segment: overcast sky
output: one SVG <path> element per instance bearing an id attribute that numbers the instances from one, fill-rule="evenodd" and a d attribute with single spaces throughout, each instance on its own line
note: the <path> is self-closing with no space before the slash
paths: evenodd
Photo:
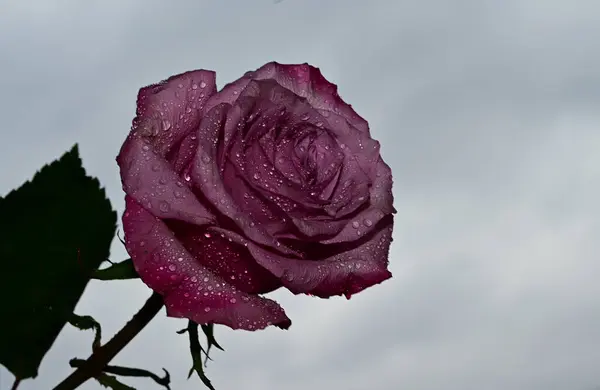
<path id="1" fill-rule="evenodd" d="M 369 121 L 373 136 L 381 141 L 383 158 L 393 168 L 397 214 L 390 258 L 394 277 L 347 300 L 341 297 L 324 300 L 278 291 L 270 295 L 283 305 L 293 324 L 287 332 L 275 328 L 252 333 L 216 327 L 217 338 L 227 352 L 215 351 L 207 372 L 218 390 L 596 390 L 600 385 L 600 260 L 600 2 L 589 0 L 384 0 L 129 0 L 0 0 L 0 190 L 1 195 L 25 181 L 42 165 L 54 159 L 78 141 L 86 170 L 100 179 L 120 214 L 124 203 L 115 157 L 130 128 L 138 89 L 176 73 L 199 68 L 216 70 L 219 86 L 271 60 L 286 63 L 310 62 L 339 87 L 341 96 Z M 187 337 L 174 334 L 186 321 L 166 318 L 163 311 L 112 363 L 156 370 L 166 367 L 172 373 L 172 390 L 203 389 L 198 377 L 185 380 L 190 364 Z M 105 341 L 136 312 L 151 293 L 141 281 L 91 283 L 77 308 L 77 313 L 94 315 L 103 325 Z M 93 335 L 66 327 L 42 363 L 38 379 L 23 381 L 19 390 L 50 389 L 69 373 L 68 359 L 88 356 Z M 111 259 L 120 260 L 127 256 L 121 244 L 115 239 Z M 1 367 L 0 388 L 9 388 L 14 377 Z M 151 381 L 128 381 L 141 390 L 158 388 Z M 99 389 L 97 382 L 89 381 L 82 389 Z"/>

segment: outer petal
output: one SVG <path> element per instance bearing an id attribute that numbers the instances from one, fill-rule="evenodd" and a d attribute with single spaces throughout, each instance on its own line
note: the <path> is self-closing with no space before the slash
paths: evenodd
<path id="1" fill-rule="evenodd" d="M 387 268 L 389 247 L 392 240 L 392 232 L 393 218 L 390 214 L 387 219 L 381 221 L 378 230 L 359 246 L 354 247 L 323 260 L 315 261 L 308 259 L 299 259 L 284 257 L 252 243 L 248 243 L 240 236 L 230 232 L 221 232 L 236 241 L 247 243 L 247 247 L 258 263 L 279 277 L 285 288 L 296 294 L 305 293 L 314 295 L 324 298 L 344 294 L 347 298 L 369 287 L 387 280 L 392 276 Z"/>
<path id="2" fill-rule="evenodd" d="M 227 281 L 230 285 L 243 292 L 251 294 L 264 294 L 275 290 L 281 286 L 281 282 L 261 266 L 256 263 L 245 246 L 233 242 L 223 235 L 213 231 L 211 227 L 198 227 L 184 223 L 167 221 L 167 225 L 177 239 L 184 247 L 202 266 L 206 267 L 209 271 Z"/>
<path id="3" fill-rule="evenodd" d="M 326 80 L 319 69 L 305 63 L 296 65 L 280 64 L 276 62 L 270 62 L 261 67 L 255 72 L 253 77 L 258 80 L 267 79 L 274 79 L 281 85 L 302 97 L 307 99 L 310 104 L 314 108 L 336 113 L 340 115 L 350 124 L 362 132 L 369 133 L 368 123 L 353 110 L 351 106 L 343 101 L 337 92 L 337 86 Z"/>
<path id="4" fill-rule="evenodd" d="M 370 234 L 373 230 L 377 229 L 380 222 L 385 216 L 396 213 L 396 211 L 393 206 L 392 181 L 391 169 L 380 157 L 376 166 L 376 172 L 374 181 L 369 191 L 369 207 L 358 215 L 348 221 L 345 226 L 336 237 L 321 241 L 326 244 L 348 242 L 355 241 L 358 237 Z"/>
<path id="5" fill-rule="evenodd" d="M 208 111 L 219 105 L 224 103 L 229 104 L 233 104 L 240 96 L 242 92 L 252 80 L 252 72 L 247 72 L 244 76 L 237 80 L 224 86 L 223 88 L 208 101 L 205 107 L 205 110 Z"/>
<path id="6" fill-rule="evenodd" d="M 180 178 L 170 165 L 161 155 L 157 153 L 137 134 L 130 134 L 117 159 L 121 171 L 121 175 L 124 191 L 133 199 L 157 217 L 183 220 L 190 223 L 200 225 L 214 223 L 214 217 L 211 212 L 198 201 L 195 195 L 185 181 Z"/>
<path id="7" fill-rule="evenodd" d="M 291 322 L 281 307 L 274 301 L 240 291 L 202 265 L 190 254 L 161 220 L 153 216 L 130 197 L 126 197 L 126 211 L 123 217 L 123 222 L 126 239 L 126 247 L 142 280 L 152 289 L 163 295 L 169 316 L 187 318 L 199 323 L 217 323 L 226 325 L 234 329 L 257 330 L 272 324 L 285 329 L 290 326 Z"/>
<path id="8" fill-rule="evenodd" d="M 148 137 L 156 151 L 164 156 L 181 141 L 184 136 L 197 128 L 202 115 L 203 106 L 216 91 L 215 72 L 206 70 L 196 70 L 173 76 L 162 82 L 140 89 L 137 102 L 137 115 L 133 123 L 133 132 L 140 131 L 141 135 Z"/>

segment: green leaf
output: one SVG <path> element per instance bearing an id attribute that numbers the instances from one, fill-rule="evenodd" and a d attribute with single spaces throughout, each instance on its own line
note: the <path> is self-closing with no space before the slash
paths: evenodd
<path id="1" fill-rule="evenodd" d="M 81 330 L 95 329 L 95 335 L 94 340 L 92 344 L 92 350 L 94 350 L 100 346 L 101 340 L 101 326 L 93 317 L 89 316 L 79 316 L 73 313 L 67 322 Z"/>
<path id="2" fill-rule="evenodd" d="M 164 387 L 168 390 L 170 390 L 170 375 L 168 371 L 163 368 L 165 374 L 164 378 L 147 370 L 137 368 L 133 368 L 120 366 L 114 366 L 108 365 L 103 370 L 104 372 L 121 376 L 136 377 L 145 377 L 149 378 L 153 380 L 158 384 Z M 69 362 L 72 368 L 77 368 L 83 365 L 86 361 L 83 359 L 73 359 Z"/>
<path id="3" fill-rule="evenodd" d="M 115 390 L 137 390 L 134 388 L 126 385 L 119 381 L 116 377 L 104 373 L 94 378 L 104 387 L 109 388 Z"/>
<path id="4" fill-rule="evenodd" d="M 212 390 L 215 390 L 207 376 L 204 374 L 202 360 L 202 353 L 206 353 L 201 346 L 199 341 L 198 330 L 198 325 L 192 321 L 188 321 L 188 332 L 190 344 L 190 352 L 192 356 L 193 364 L 188 374 L 188 380 L 195 370 L 196 372 L 205 386 Z"/>
<path id="5" fill-rule="evenodd" d="M 57 161 L 43 167 L 32 180 L 0 199 L 0 262 L 2 271 L 0 275 L 0 296 L 4 297 L 2 305 L 2 320 L 0 324 L 0 362 L 17 377 L 22 379 L 36 377 L 40 363 L 60 332 L 72 315 L 74 309 L 89 281 L 92 274 L 109 255 L 110 244 L 115 234 L 117 216 L 98 181 L 86 175 L 79 156 L 77 144 Z"/>
<path id="6" fill-rule="evenodd" d="M 100 280 L 122 280 L 139 278 L 131 259 L 128 259 L 118 263 L 114 263 L 110 266 L 106 268 L 97 270 L 94 272 L 92 278 Z"/>

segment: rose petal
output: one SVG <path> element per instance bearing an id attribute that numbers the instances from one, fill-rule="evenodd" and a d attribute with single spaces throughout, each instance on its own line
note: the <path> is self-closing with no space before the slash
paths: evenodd
<path id="1" fill-rule="evenodd" d="M 261 266 L 256 263 L 245 246 L 233 242 L 221 233 L 213 231 L 211 227 L 198 227 L 176 221 L 167 221 L 166 224 L 173 233 L 175 237 L 196 260 L 214 274 L 219 276 L 240 291 L 251 294 L 264 294 L 275 290 L 281 286 L 281 282 Z"/>
<path id="2" fill-rule="evenodd" d="M 190 170 L 190 174 L 195 185 L 199 191 L 222 215 L 227 217 L 243 230 L 247 238 L 260 244 L 269 246 L 291 255 L 293 251 L 281 245 L 276 238 L 270 235 L 254 221 L 249 217 L 247 212 L 238 204 L 234 200 L 225 188 L 217 162 L 217 151 L 214 143 L 219 139 L 219 135 L 225 122 L 226 114 L 230 106 L 222 103 L 210 110 L 205 116 L 201 123 L 198 133 L 198 140 L 199 144 L 196 156 Z"/>
<path id="3" fill-rule="evenodd" d="M 126 211 L 123 216 L 123 224 L 126 237 L 126 248 L 142 280 L 151 288 L 163 295 L 168 316 L 187 318 L 199 323 L 220 323 L 235 329 L 255 330 L 264 328 L 272 324 L 286 329 L 292 324 L 281 307 L 274 301 L 240 291 L 202 265 L 190 254 L 161 220 L 153 216 L 130 197 L 126 197 Z"/>
<path id="4" fill-rule="evenodd" d="M 117 160 L 121 173 L 121 179 L 126 193 L 136 201 L 156 216 L 163 218 L 179 219 L 193 224 L 202 225 L 214 222 L 214 216 L 197 199 L 191 190 L 172 169 L 169 163 L 152 149 L 149 144 L 143 141 L 139 135 L 130 134 L 123 146 Z"/>
<path id="5" fill-rule="evenodd" d="M 197 127 L 200 119 L 203 106 L 216 91 L 215 71 L 196 70 L 176 75 L 159 83 L 142 88 L 138 93 L 137 108 L 137 115 L 133 122 L 133 131 L 140 129 L 141 135 L 147 137 L 157 152 L 164 156 L 188 133 Z"/>
<path id="6" fill-rule="evenodd" d="M 289 258 L 267 250 L 252 243 L 248 243 L 248 248 L 258 263 L 278 277 L 286 288 L 295 294 L 305 293 L 325 298 L 343 294 L 349 297 L 369 287 L 387 280 L 392 276 L 387 268 L 389 247 L 392 240 L 392 232 L 393 218 L 390 214 L 386 220 L 380 222 L 378 230 L 364 242 L 360 246 L 352 248 L 327 258 L 318 260 Z M 225 232 L 218 228 L 213 230 L 220 231 L 235 241 L 244 241 L 243 237 L 231 232 Z"/>
<path id="7" fill-rule="evenodd" d="M 368 123 L 354 111 L 350 105 L 344 102 L 337 92 L 337 86 L 324 78 L 319 68 L 314 67 L 305 63 L 296 65 L 280 64 L 276 62 L 270 62 L 258 69 L 254 74 L 254 78 L 259 80 L 268 79 L 275 79 L 279 84 L 300 96 L 306 98 L 310 105 L 315 108 L 340 114 L 348 123 L 362 132 L 368 134 L 369 130 Z"/>

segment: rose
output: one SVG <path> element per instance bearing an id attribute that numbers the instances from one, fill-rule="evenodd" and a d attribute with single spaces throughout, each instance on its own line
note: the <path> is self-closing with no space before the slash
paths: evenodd
<path id="1" fill-rule="evenodd" d="M 339 97 L 336 86 L 328 82 L 317 68 L 307 65 L 284 65 L 271 62 L 216 91 L 214 72 L 203 70 L 186 72 L 140 90 L 132 129 L 117 158 L 127 202 L 123 218 L 126 248 L 141 278 L 149 287 L 163 295 L 169 316 L 188 318 L 198 323 L 218 323 L 249 330 L 261 329 L 272 324 L 287 329 L 292 323 L 277 302 L 258 296 L 283 286 L 295 294 L 304 293 L 326 298 L 335 295 L 351 295 L 391 277 L 387 268 L 394 214 L 391 170 L 380 157 L 379 143 L 371 138 L 367 122 Z"/>

